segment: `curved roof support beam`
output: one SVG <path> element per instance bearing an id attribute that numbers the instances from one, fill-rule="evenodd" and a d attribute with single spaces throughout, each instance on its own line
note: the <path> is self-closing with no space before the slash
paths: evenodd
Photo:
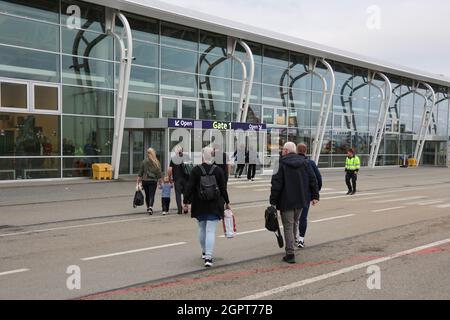
<path id="1" fill-rule="evenodd" d="M 312 74 L 317 76 L 321 79 L 323 87 L 322 88 L 322 98 L 320 112 L 318 121 L 317 126 L 315 138 L 313 144 L 311 158 L 314 162 L 318 164 L 322 148 L 323 142 L 324 137 L 328 120 L 329 114 L 331 112 L 333 95 L 335 86 L 335 75 L 333 70 L 331 66 L 325 59 L 321 58 L 315 58 L 313 62 L 313 57 L 310 57 L 310 71 Z M 316 66 L 319 61 L 326 67 L 331 79 L 330 84 L 330 89 L 328 93 L 328 86 L 327 81 L 324 76 L 316 72 Z M 327 93 L 328 95 L 328 102 L 327 99 Z"/>
<path id="2" fill-rule="evenodd" d="M 414 82 L 412 90 L 423 97 L 424 97 L 425 101 L 424 110 L 422 118 L 422 122 L 420 130 L 418 135 L 417 142 L 415 150 L 414 157 L 418 166 L 421 160 L 423 149 L 427 139 L 428 133 L 436 103 L 436 95 L 434 89 L 428 84 L 424 82 Z M 418 90 L 421 84 L 427 89 L 427 95 L 422 94 Z"/>
<path id="3" fill-rule="evenodd" d="M 114 179 L 118 179 L 123 138 L 127 106 L 128 93 L 131 73 L 131 66 L 133 58 L 133 42 L 131 30 L 129 23 L 125 16 L 120 11 L 116 11 L 111 9 L 107 9 L 106 16 L 106 25 L 107 33 L 113 36 L 117 40 L 120 51 L 120 68 L 118 89 L 116 99 L 115 121 L 113 142 L 112 159 L 112 168 L 114 176 Z M 121 36 L 115 32 L 115 23 L 117 17 L 120 20 L 123 26 Z"/>
<path id="4" fill-rule="evenodd" d="M 241 89 L 240 106 L 240 111 L 238 117 L 238 122 L 247 122 L 247 117 L 251 94 L 254 78 L 255 64 L 253 54 L 249 46 L 241 39 L 237 39 L 236 41 L 243 47 L 246 52 L 246 56 L 250 63 L 250 69 L 248 75 L 243 76 L 243 84 Z M 241 66 L 245 67 L 245 63 L 241 62 Z M 236 57 L 232 56 L 236 59 Z"/>
<path id="5" fill-rule="evenodd" d="M 376 164 L 377 159 L 379 150 L 384 134 L 388 115 L 388 111 L 390 104 L 392 96 L 392 86 L 390 81 L 383 73 L 377 72 L 373 72 L 369 71 L 369 83 L 380 90 L 382 99 L 381 98 L 377 124 L 376 128 L 373 134 L 373 140 L 371 144 L 371 148 L 369 158 L 369 168 L 374 168 Z M 381 87 L 377 85 L 373 82 L 377 73 L 384 81 L 384 85 Z"/>

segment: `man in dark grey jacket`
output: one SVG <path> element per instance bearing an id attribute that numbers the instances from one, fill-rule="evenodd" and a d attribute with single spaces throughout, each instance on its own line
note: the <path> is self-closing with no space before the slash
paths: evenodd
<path id="1" fill-rule="evenodd" d="M 282 221 L 284 229 L 286 255 L 282 260 L 289 263 L 295 263 L 294 245 L 299 226 L 299 220 L 302 210 L 306 205 L 309 200 L 308 192 L 311 192 L 311 202 L 314 206 L 318 203 L 319 199 L 318 183 L 315 174 L 307 160 L 303 159 L 297 154 L 296 145 L 291 142 L 287 142 L 283 148 L 278 170 L 272 177 L 271 186 L 270 204 L 278 209 L 281 213 Z M 308 181 L 305 181 L 305 175 L 308 175 Z"/>

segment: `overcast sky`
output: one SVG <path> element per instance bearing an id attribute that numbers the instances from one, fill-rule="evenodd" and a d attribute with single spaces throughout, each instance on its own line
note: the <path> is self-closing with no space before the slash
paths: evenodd
<path id="1" fill-rule="evenodd" d="M 171 4 L 185 7 L 274 31 L 311 41 L 390 62 L 450 77 L 450 1 L 438 0 L 378 0 L 372 1 L 360 0 L 215 0 L 162 0 Z"/>

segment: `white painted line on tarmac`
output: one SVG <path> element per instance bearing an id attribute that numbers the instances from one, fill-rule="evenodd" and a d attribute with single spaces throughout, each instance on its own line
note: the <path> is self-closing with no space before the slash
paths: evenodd
<path id="1" fill-rule="evenodd" d="M 355 216 L 355 214 L 351 214 L 347 215 L 339 216 L 328 218 L 317 220 L 309 221 L 312 223 L 316 223 L 320 222 L 331 221 L 333 220 L 345 218 Z"/>
<path id="2" fill-rule="evenodd" d="M 423 206 L 438 204 L 443 203 L 446 199 L 442 200 L 434 200 L 422 202 L 411 203 L 409 204 Z"/>
<path id="3" fill-rule="evenodd" d="M 236 236 L 249 234 L 256 233 L 268 230 L 266 229 L 256 229 L 258 230 L 254 230 L 243 232 L 239 232 L 234 235 Z M 225 235 L 221 235 L 221 236 L 218 237 L 220 238 L 225 238 Z M 280 227 L 281 229 L 281 226 Z"/>
<path id="4" fill-rule="evenodd" d="M 408 197 L 392 199 L 383 200 L 377 201 L 372 202 L 378 204 L 382 203 L 395 202 L 407 201 L 412 200 L 424 199 L 429 197 L 427 196 L 415 196 L 413 197 Z"/>
<path id="5" fill-rule="evenodd" d="M 446 204 L 444 205 L 438 205 L 434 207 L 441 208 L 450 208 L 450 204 Z"/>
<path id="6" fill-rule="evenodd" d="M 373 195 L 379 194 L 377 193 L 362 193 L 358 194 L 358 193 L 354 195 L 347 195 L 331 197 L 325 198 L 321 198 L 320 201 L 325 200 L 337 199 L 344 198 L 348 198 L 352 197 L 356 198 L 360 196 Z"/>
<path id="7" fill-rule="evenodd" d="M 88 261 L 117 256 L 129 254 L 142 252 L 154 250 L 164 248 L 172 247 L 187 244 L 186 242 L 180 242 L 176 243 L 164 245 L 152 247 L 144 248 L 133 250 L 120 252 L 103 255 L 85 258 L 80 259 L 83 261 Z"/>
<path id="8" fill-rule="evenodd" d="M 315 277 L 307 279 L 292 283 L 288 285 L 283 286 L 244 297 L 238 300 L 254 300 L 264 298 L 278 294 L 310 284 L 328 279 L 334 277 L 347 273 L 366 268 L 370 266 L 375 265 L 391 260 L 425 250 L 431 248 L 450 243 L 450 238 L 444 240 L 425 245 L 408 250 L 392 254 L 385 257 L 372 260 L 359 264 L 348 267 L 332 272 Z"/>
<path id="9" fill-rule="evenodd" d="M 348 214 L 350 215 L 339 216 L 333 217 L 310 221 L 310 223 L 317 223 L 335 220 L 338 219 L 346 218 L 348 217 L 355 216 L 355 214 Z M 256 233 L 260 232 L 267 231 L 267 229 L 255 229 L 257 230 L 253 230 L 242 232 L 236 233 L 236 236 L 241 235 Z M 224 234 L 218 237 L 221 238 L 225 238 Z M 280 226 L 280 229 L 284 228 L 282 227 L 284 226 Z"/>
<path id="10" fill-rule="evenodd" d="M 375 210 L 371 210 L 371 212 L 376 213 L 391 211 L 405 208 L 407 207 L 403 206 L 398 206 L 400 207 L 396 207 L 381 209 Z"/>
<path id="11" fill-rule="evenodd" d="M 239 186 L 235 186 L 235 188 L 240 189 L 249 189 L 254 188 L 269 187 L 272 185 L 270 184 L 264 183 L 266 184 L 255 184 Z"/>
<path id="12" fill-rule="evenodd" d="M 147 220 L 151 217 L 147 217 L 145 218 L 125 219 L 121 220 L 105 222 L 88 224 L 70 226 L 64 227 L 60 227 L 45 229 L 41 229 L 23 232 L 0 234 L 0 237 L 23 235 L 29 234 L 46 232 L 62 230 L 66 230 L 78 228 L 89 227 L 103 225 L 119 223 L 126 222 L 138 221 L 143 220 Z"/>
<path id="13" fill-rule="evenodd" d="M 29 269 L 23 268 L 25 269 L 20 269 L 14 270 L 3 272 L 0 273 L 0 276 L 3 276 L 13 274 L 26 272 L 31 270 Z"/>

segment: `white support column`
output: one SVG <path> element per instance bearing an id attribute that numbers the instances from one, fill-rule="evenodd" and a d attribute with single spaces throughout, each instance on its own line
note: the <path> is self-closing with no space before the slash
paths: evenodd
<path id="1" fill-rule="evenodd" d="M 422 124 L 419 132 L 416 146 L 414 156 L 416 160 L 417 166 L 419 166 L 422 157 L 423 149 L 427 139 L 429 127 L 431 122 L 432 116 L 436 102 L 436 96 L 435 92 L 432 87 L 428 84 L 423 82 L 419 82 L 414 86 L 413 90 L 418 94 L 424 97 L 425 101 L 424 110 L 422 120 Z M 417 89 L 422 85 L 427 88 L 427 92 L 428 96 L 421 94 Z M 428 103 L 431 102 L 431 105 Z"/>
<path id="2" fill-rule="evenodd" d="M 120 51 L 120 64 L 119 81 L 116 99 L 115 121 L 113 142 L 112 159 L 113 178 L 118 180 L 120 165 L 121 151 L 122 147 L 126 114 L 127 106 L 128 93 L 131 71 L 131 66 L 133 58 L 133 43 L 131 29 L 127 19 L 123 14 L 117 11 L 115 12 L 111 10 L 107 12 L 107 32 L 115 37 L 118 43 Z M 120 36 L 115 32 L 115 22 L 116 18 L 119 18 L 123 25 L 123 30 Z"/>
<path id="3" fill-rule="evenodd" d="M 251 93 L 254 79 L 254 75 L 255 65 L 253 54 L 250 48 L 244 41 L 240 40 L 238 40 L 239 44 L 245 49 L 248 60 L 249 58 L 250 64 L 250 68 L 249 72 L 248 79 L 246 79 L 246 87 L 245 102 L 243 108 L 242 113 L 240 117 L 239 122 L 245 122 L 247 121 L 247 117 L 249 105 L 251 97 Z M 242 108 L 242 104 L 240 107 Z"/>
<path id="4" fill-rule="evenodd" d="M 390 81 L 383 73 L 377 72 L 369 72 L 369 84 L 379 89 L 381 93 L 382 98 L 380 104 L 380 106 L 376 128 L 373 135 L 373 140 L 371 144 L 370 156 L 369 157 L 369 168 L 375 168 L 376 162 L 378 156 L 379 150 L 384 134 L 387 120 L 388 112 L 392 96 L 392 86 Z M 383 87 L 374 84 L 373 82 L 377 73 L 384 81 Z"/>
<path id="5" fill-rule="evenodd" d="M 322 98 L 319 118 L 318 121 L 315 138 L 313 142 L 313 146 L 311 158 L 318 165 L 320 156 L 329 115 L 332 107 L 332 101 L 334 92 L 335 84 L 335 76 L 334 71 L 329 63 L 324 59 L 320 59 L 321 62 L 327 69 L 331 79 L 330 84 L 330 89 L 328 93 L 328 88 L 327 81 L 324 76 L 320 74 L 315 71 L 317 63 L 320 60 L 317 58 L 314 63 L 310 59 L 310 68 L 312 67 L 311 73 L 317 76 L 321 79 L 323 87 L 322 90 Z M 326 102 L 327 93 L 328 95 L 328 101 Z M 326 110 L 325 108 L 325 104 L 327 104 Z"/>

